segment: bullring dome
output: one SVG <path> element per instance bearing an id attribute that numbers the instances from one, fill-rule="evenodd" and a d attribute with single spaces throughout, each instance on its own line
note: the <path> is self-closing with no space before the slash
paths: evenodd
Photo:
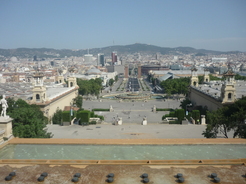
<path id="1" fill-rule="evenodd" d="M 93 68 L 89 69 L 86 73 L 86 74 L 91 75 L 96 75 L 101 74 L 101 71 L 99 69 L 95 68 Z"/>

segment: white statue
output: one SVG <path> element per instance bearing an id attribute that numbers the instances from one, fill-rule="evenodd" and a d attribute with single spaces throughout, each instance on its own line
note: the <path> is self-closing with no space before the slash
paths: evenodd
<path id="1" fill-rule="evenodd" d="M 8 107 L 8 106 L 7 102 L 5 98 L 7 96 L 3 95 L 3 97 L 0 101 L 0 104 L 2 104 L 2 107 L 1 116 L 6 117 L 6 111 Z"/>

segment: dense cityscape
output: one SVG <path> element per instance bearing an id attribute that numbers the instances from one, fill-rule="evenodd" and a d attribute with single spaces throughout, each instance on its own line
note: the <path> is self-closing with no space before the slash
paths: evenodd
<path id="1" fill-rule="evenodd" d="M 185 1 L 155 0 L 127 1 L 100 0 L 86 1 L 47 0 L 39 1 L 27 0 L 23 1 L 9 0 L 0 2 L 0 113 L 0 184 L 31 184 L 35 183 L 62 184 L 76 183 L 81 184 L 135 184 L 139 183 L 160 184 L 164 183 L 171 184 L 181 183 L 198 184 L 218 183 L 229 184 L 241 184 L 246 182 L 246 48 L 245 0 L 237 0 L 197 1 L 193 0 Z"/>

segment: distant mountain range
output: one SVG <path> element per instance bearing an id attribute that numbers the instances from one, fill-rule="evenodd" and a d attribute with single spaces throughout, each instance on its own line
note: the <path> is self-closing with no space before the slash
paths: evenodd
<path id="1" fill-rule="evenodd" d="M 118 55 L 125 54 L 132 54 L 136 53 L 147 54 L 155 54 L 157 53 L 174 55 L 193 54 L 198 56 L 207 55 L 211 55 L 209 54 L 216 55 L 224 54 L 241 53 L 238 51 L 224 52 L 216 51 L 201 49 L 197 49 L 190 47 L 175 47 L 177 48 L 161 47 L 152 45 L 136 43 L 135 44 L 120 46 L 122 45 L 115 46 L 111 46 L 100 48 L 94 48 L 90 49 L 90 54 L 96 55 L 99 53 L 103 53 L 107 56 L 111 56 L 110 55 L 112 51 L 117 51 Z M 32 58 L 35 56 L 40 59 L 41 58 L 64 58 L 65 56 L 69 57 L 71 56 L 75 56 L 80 57 L 88 53 L 87 49 L 75 50 L 69 49 L 65 49 L 57 50 L 59 49 L 41 48 L 19 48 L 17 49 L 0 49 L 0 55 L 6 57 L 13 57 L 13 56 L 21 58 Z"/>

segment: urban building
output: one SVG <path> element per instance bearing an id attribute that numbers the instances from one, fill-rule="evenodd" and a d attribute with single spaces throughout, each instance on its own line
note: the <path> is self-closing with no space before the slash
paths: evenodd
<path id="1" fill-rule="evenodd" d="M 102 65 L 100 66 L 105 66 L 105 62 L 104 55 L 103 53 L 99 53 L 98 55 L 97 62 L 97 66 Z"/>
<path id="2" fill-rule="evenodd" d="M 116 72 L 120 75 L 124 75 L 124 66 L 122 65 L 109 65 L 111 66 L 106 66 L 108 72 Z"/>
<path id="3" fill-rule="evenodd" d="M 112 65 L 116 65 L 117 63 L 117 53 L 118 52 L 114 51 L 111 53 L 112 61 Z"/>
<path id="4" fill-rule="evenodd" d="M 64 86 L 63 83 L 55 84 L 51 86 L 45 86 L 43 82 L 43 73 L 37 71 L 33 77 L 34 77 L 34 85 L 32 91 L 32 98 L 29 100 L 27 100 L 28 103 L 33 104 L 40 106 L 41 110 L 51 123 L 52 118 L 55 112 L 59 109 L 63 110 L 65 106 L 71 105 L 73 101 L 74 98 L 77 97 L 78 93 L 78 87 L 76 82 L 76 78 L 72 75 L 70 75 L 67 79 L 68 83 L 68 87 Z M 63 81 L 62 76 L 60 76 L 60 80 Z"/>
<path id="5" fill-rule="evenodd" d="M 226 63 L 227 62 L 227 58 L 212 58 L 212 62 L 215 63 Z"/>
<path id="6" fill-rule="evenodd" d="M 201 106 L 209 110 L 209 111 L 213 111 L 218 109 L 226 105 L 231 104 L 240 99 L 246 94 L 246 81 L 239 80 L 235 81 L 235 75 L 230 68 L 224 75 L 225 79 L 224 81 L 211 81 L 208 79 L 209 77 L 205 72 L 205 74 L 204 80 L 205 78 L 204 84 L 198 84 L 198 76 L 195 69 L 194 70 L 193 68 L 191 81 L 189 94 L 189 98 L 194 106 Z"/>
<path id="7" fill-rule="evenodd" d="M 158 65 L 142 65 L 141 68 L 141 73 L 147 75 L 148 75 L 149 71 L 152 70 L 160 70 L 160 71 L 164 70 L 168 70 L 170 69 L 164 66 Z"/>
<path id="8" fill-rule="evenodd" d="M 89 54 L 85 54 L 87 55 L 84 55 L 84 62 L 87 63 L 92 63 L 93 59 L 93 55 Z"/>

